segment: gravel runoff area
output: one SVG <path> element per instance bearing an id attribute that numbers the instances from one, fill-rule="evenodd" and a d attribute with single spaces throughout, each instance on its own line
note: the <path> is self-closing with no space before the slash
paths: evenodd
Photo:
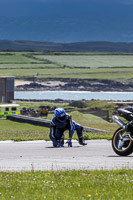
<path id="1" fill-rule="evenodd" d="M 41 141 L 27 141 L 23 142 L 3 141 L 0 142 L 0 171 L 18 171 L 27 170 L 25 171 L 34 170 L 63 170 L 76 169 L 76 170 L 80 169 L 92 170 L 97 169 L 99 170 L 104 169 L 102 170 L 121 169 L 126 168 L 133 169 L 133 158 L 132 160 L 133 155 L 126 157 L 121 157 L 115 154 L 113 150 L 111 145 L 111 141 L 105 140 L 89 140 L 87 145 L 83 146 L 79 145 L 77 141 L 73 141 L 73 147 L 68 148 L 66 143 L 64 148 L 53 148 L 51 142 Z"/>

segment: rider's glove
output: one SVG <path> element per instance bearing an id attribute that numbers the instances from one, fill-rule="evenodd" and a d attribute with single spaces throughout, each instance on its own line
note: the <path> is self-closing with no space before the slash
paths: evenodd
<path id="1" fill-rule="evenodd" d="M 70 138 L 69 138 L 66 143 L 68 143 L 68 147 L 72 147 L 72 142 Z"/>

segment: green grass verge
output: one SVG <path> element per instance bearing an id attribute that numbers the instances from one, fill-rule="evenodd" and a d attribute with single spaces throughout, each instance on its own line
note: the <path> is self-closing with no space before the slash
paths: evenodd
<path id="1" fill-rule="evenodd" d="M 98 170 L 90 171 L 82 170 L 78 171 L 74 170 L 70 171 L 50 171 L 52 172 L 46 171 L 33 171 L 27 172 L 23 171 L 19 172 L 0 172 L 0 200 L 9 200 L 13 199 L 18 200 L 40 200 L 44 199 L 51 200 L 89 200 L 87 199 L 96 200 L 121 200 L 132 199 L 133 195 L 132 183 L 133 181 L 133 170 L 129 170 L 125 169 L 121 170 L 114 170 L 108 171 L 96 171 Z"/>
<path id="2" fill-rule="evenodd" d="M 48 128 L 32 125 L 27 123 L 23 123 L 15 122 L 7 120 L 0 120 L 0 128 L 1 126 L 0 133 L 0 140 L 13 140 L 17 141 L 28 140 L 49 140 L 49 135 L 48 137 L 49 130 Z"/>

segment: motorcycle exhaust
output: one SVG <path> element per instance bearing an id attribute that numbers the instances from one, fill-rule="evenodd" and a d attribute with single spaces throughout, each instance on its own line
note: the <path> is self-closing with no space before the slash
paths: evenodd
<path id="1" fill-rule="evenodd" d="M 125 129 L 125 125 L 124 122 L 121 121 L 117 115 L 113 115 L 112 117 L 113 121 L 117 123 L 117 124 Z"/>

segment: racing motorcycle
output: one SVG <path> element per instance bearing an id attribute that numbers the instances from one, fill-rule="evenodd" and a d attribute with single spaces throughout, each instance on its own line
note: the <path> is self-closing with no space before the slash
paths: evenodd
<path id="1" fill-rule="evenodd" d="M 128 128 L 130 124 L 130 123 L 133 119 L 133 107 L 127 107 L 129 108 L 122 109 L 118 109 L 118 115 L 113 115 L 112 118 L 120 127 L 116 130 L 112 138 L 112 147 L 116 154 L 120 155 L 121 156 L 126 156 L 130 155 L 133 151 L 133 127 Z M 123 122 L 120 118 L 120 117 L 124 118 L 126 122 Z"/>

